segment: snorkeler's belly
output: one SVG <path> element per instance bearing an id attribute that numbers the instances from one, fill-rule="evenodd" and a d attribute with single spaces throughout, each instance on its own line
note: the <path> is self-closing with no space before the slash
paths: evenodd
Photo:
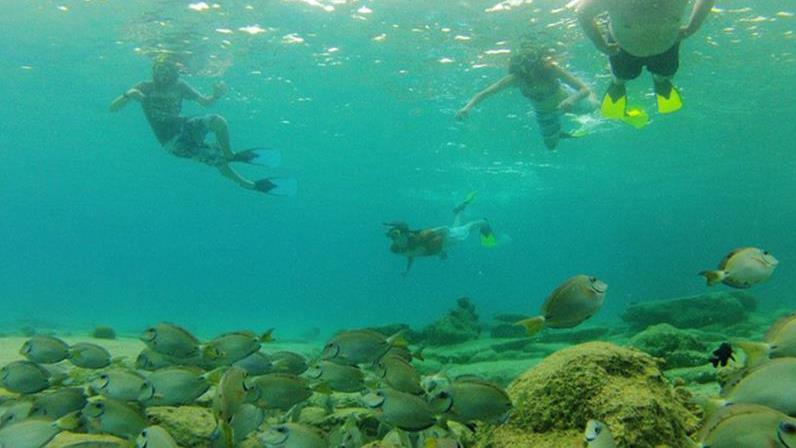
<path id="1" fill-rule="evenodd" d="M 658 55 L 664 53 L 672 47 L 678 41 L 679 27 L 678 23 L 672 26 L 668 26 L 651 29 L 644 29 L 637 25 L 629 28 L 619 27 L 612 27 L 611 33 L 613 38 L 619 46 L 627 52 L 634 56 L 641 57 L 646 57 Z"/>

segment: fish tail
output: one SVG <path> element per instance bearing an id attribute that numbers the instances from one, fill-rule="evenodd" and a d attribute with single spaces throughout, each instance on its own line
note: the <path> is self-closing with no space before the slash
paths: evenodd
<path id="1" fill-rule="evenodd" d="M 743 350 L 746 356 L 746 367 L 749 368 L 756 367 L 769 359 L 771 352 L 771 346 L 766 343 L 746 341 L 741 342 L 737 342 L 736 345 Z"/>
<path id="2" fill-rule="evenodd" d="M 718 270 L 720 271 L 707 271 L 707 270 L 699 273 L 698 275 L 706 277 L 707 286 L 712 286 L 723 281 L 727 277 L 726 271 Z"/>
<path id="3" fill-rule="evenodd" d="M 514 325 L 522 326 L 526 329 L 528 336 L 532 336 L 540 332 L 544 328 L 545 324 L 545 320 L 544 316 L 538 316 L 531 318 L 527 319 L 516 322 Z"/>
<path id="4" fill-rule="evenodd" d="M 397 347 L 407 347 L 409 344 L 407 340 L 403 335 L 406 331 L 406 329 L 402 329 L 397 332 L 388 338 L 386 339 L 390 346 Z"/>
<path id="5" fill-rule="evenodd" d="M 274 329 L 272 328 L 270 329 L 269 329 L 260 336 L 260 342 L 265 343 L 271 342 L 274 341 L 273 334 Z"/>
<path id="6" fill-rule="evenodd" d="M 720 399 L 703 396 L 696 396 L 690 401 L 703 409 L 704 415 L 706 419 L 713 414 L 720 408 L 729 404 L 727 400 Z"/>
<path id="7" fill-rule="evenodd" d="M 59 429 L 64 430 L 71 431 L 76 429 L 80 427 L 82 422 L 81 420 L 82 416 L 81 411 L 74 411 L 62 417 L 55 422 L 55 424 Z"/>

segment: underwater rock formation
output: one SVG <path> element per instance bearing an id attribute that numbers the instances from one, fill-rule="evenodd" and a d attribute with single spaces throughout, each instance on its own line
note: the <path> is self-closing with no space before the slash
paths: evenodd
<path id="1" fill-rule="evenodd" d="M 129 448 L 130 442 L 113 436 L 100 434 L 83 434 L 67 432 L 62 432 L 46 445 L 45 448 L 70 448 L 75 447 L 106 448 Z"/>
<path id="2" fill-rule="evenodd" d="M 747 320 L 750 313 L 756 309 L 756 300 L 746 292 L 715 292 L 693 296 L 631 304 L 622 315 L 622 319 L 634 330 L 641 330 L 649 326 L 661 323 L 667 323 L 678 328 L 700 328 L 716 325 L 726 326 L 741 323 Z"/>
<path id="3" fill-rule="evenodd" d="M 212 434 L 216 427 L 216 423 L 211 410 L 207 408 L 196 406 L 181 406 L 179 407 L 151 407 L 146 410 L 147 416 L 152 424 L 156 424 L 166 429 L 181 447 L 190 447 L 201 448 L 210 446 Z"/>
<path id="4" fill-rule="evenodd" d="M 687 434 L 696 428 L 699 419 L 686 408 L 684 394 L 675 392 L 659 370 L 655 359 L 645 353 L 602 342 L 592 342 L 561 350 L 545 358 L 540 364 L 524 373 L 509 386 L 508 391 L 514 403 L 514 409 L 508 422 L 502 426 L 479 429 L 479 447 L 505 448 L 523 446 L 546 448 L 573 446 L 582 441 L 582 431 L 589 419 L 598 418 L 609 426 L 619 448 L 652 448 L 662 444 L 675 448 L 685 447 Z"/>
<path id="5" fill-rule="evenodd" d="M 103 325 L 99 325 L 95 327 L 92 333 L 92 337 L 99 339 L 106 339 L 111 340 L 116 339 L 116 332 L 112 327 Z"/>
<path id="6" fill-rule="evenodd" d="M 716 339 L 710 335 L 694 330 L 682 330 L 665 323 L 649 327 L 631 338 L 629 345 L 651 355 L 665 360 L 665 369 L 700 366 L 709 362 L 711 347 L 718 344 L 721 338 Z"/>
<path id="7" fill-rule="evenodd" d="M 457 299 L 457 307 L 440 319 L 425 328 L 422 333 L 422 339 L 425 345 L 448 345 L 460 343 L 468 340 L 477 339 L 481 332 L 481 328 L 478 322 L 478 316 L 475 312 L 475 307 L 472 303 L 469 298 L 464 297 Z"/>

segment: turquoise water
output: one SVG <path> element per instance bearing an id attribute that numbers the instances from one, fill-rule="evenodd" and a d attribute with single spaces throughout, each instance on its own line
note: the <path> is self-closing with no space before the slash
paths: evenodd
<path id="1" fill-rule="evenodd" d="M 687 106 L 675 115 L 659 116 L 644 130 L 604 123 L 583 139 L 563 142 L 555 153 L 544 149 L 527 102 L 518 92 L 507 92 L 484 103 L 464 124 L 452 118 L 468 97 L 505 73 L 507 55 L 500 52 L 528 31 L 561 42 L 564 62 L 600 93 L 608 81 L 606 61 L 583 36 L 561 1 L 541 0 L 490 13 L 497 1 L 217 1 L 218 7 L 196 12 L 189 1 L 82 1 L 6 0 L 2 5 L 0 53 L 0 291 L 3 327 L 17 328 L 20 321 L 76 328 L 102 322 L 132 333 L 157 320 L 176 321 L 204 336 L 231 329 L 276 327 L 279 335 L 403 321 L 418 326 L 434 320 L 462 295 L 470 296 L 484 317 L 499 312 L 535 312 L 550 290 L 572 274 L 592 273 L 610 284 L 605 306 L 594 321 L 613 322 L 629 302 L 699 293 L 707 290 L 696 272 L 714 266 L 728 250 L 748 244 L 766 248 L 781 261 L 772 280 L 753 290 L 765 308 L 791 305 L 796 276 L 794 123 L 796 119 L 796 46 L 794 5 L 786 0 L 723 1 L 698 34 L 684 44 L 677 82 Z M 208 167 L 168 155 L 156 143 L 137 104 L 113 115 L 106 110 L 111 100 L 151 72 L 146 50 L 166 41 L 194 52 L 187 81 L 207 94 L 218 79 L 228 83 L 230 94 L 209 109 L 229 119 L 234 147 L 269 146 L 283 151 L 282 168 L 244 170 L 253 177 L 275 174 L 298 177 L 301 189 L 295 198 L 274 198 L 240 189 Z M 502 244 L 486 251 L 473 240 L 451 251 L 448 260 L 420 259 L 407 279 L 400 276 L 405 260 L 390 253 L 381 222 L 404 219 L 414 228 L 450 224 L 452 207 L 473 189 L 480 193 L 467 216 L 489 218 Z M 644 75 L 631 85 L 630 95 L 652 113 L 649 79 Z M 256 25 L 265 31 L 252 35 L 239 29 Z M 200 113 L 200 107 L 186 104 L 185 113 Z"/>

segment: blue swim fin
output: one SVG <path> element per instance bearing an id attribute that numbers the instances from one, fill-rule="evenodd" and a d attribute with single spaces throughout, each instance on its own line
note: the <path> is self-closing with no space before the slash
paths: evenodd
<path id="1" fill-rule="evenodd" d="M 267 179 L 262 179 L 255 182 L 255 190 L 265 193 L 278 196 L 294 196 L 297 191 L 297 180 L 292 178 L 265 178 Z"/>
<path id="2" fill-rule="evenodd" d="M 281 152 L 277 150 L 268 148 L 252 148 L 237 152 L 234 156 L 232 162 L 240 162 L 263 166 L 271 168 L 275 168 L 281 164 Z"/>

